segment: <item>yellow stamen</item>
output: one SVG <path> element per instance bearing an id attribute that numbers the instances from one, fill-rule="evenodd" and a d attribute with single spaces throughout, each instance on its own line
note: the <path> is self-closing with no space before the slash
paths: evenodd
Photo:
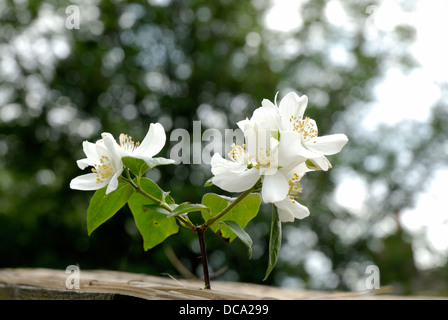
<path id="1" fill-rule="evenodd" d="M 229 158 L 235 161 L 241 161 L 246 162 L 258 170 L 263 169 L 270 168 L 275 161 L 272 156 L 270 148 L 265 149 L 260 147 L 256 157 L 247 155 L 247 147 L 245 143 L 243 146 L 237 145 L 234 143 L 231 145 L 232 149 L 227 154 Z"/>
<path id="2" fill-rule="evenodd" d="M 234 143 L 231 145 L 232 149 L 227 153 L 228 157 L 236 161 L 237 161 L 247 153 L 246 146 L 244 143 L 243 146 L 237 145 Z"/>
<path id="3" fill-rule="evenodd" d="M 289 120 L 292 124 L 293 128 L 294 131 L 300 133 L 303 139 L 306 140 L 317 136 L 319 134 L 318 133 L 317 127 L 314 122 L 309 120 L 313 120 L 308 117 L 304 118 L 306 119 L 301 119 L 301 117 L 299 117 L 291 116 Z"/>
<path id="4" fill-rule="evenodd" d="M 299 174 L 294 174 L 290 181 L 288 182 L 289 184 L 289 190 L 288 195 L 289 193 L 289 199 L 293 201 L 299 198 L 298 193 L 302 193 L 302 189 L 299 183 L 300 177 L 297 175 Z"/>
<path id="5" fill-rule="evenodd" d="M 106 179 L 114 174 L 114 171 L 108 157 L 103 155 L 100 159 L 100 164 L 95 164 L 91 171 L 96 174 L 96 183 L 103 183 Z"/>
<path id="6" fill-rule="evenodd" d="M 128 151 L 132 151 L 140 145 L 140 142 L 136 142 L 136 144 L 132 139 L 132 137 L 122 133 L 119 137 L 120 143 L 120 147 L 121 147 Z"/>

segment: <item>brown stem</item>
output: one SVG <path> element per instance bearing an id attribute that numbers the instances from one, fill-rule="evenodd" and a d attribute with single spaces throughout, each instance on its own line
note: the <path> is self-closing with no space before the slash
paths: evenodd
<path id="1" fill-rule="evenodd" d="M 195 231 L 197 232 L 200 246 L 202 263 L 204 276 L 205 289 L 211 289 L 210 282 L 210 280 L 208 268 L 208 264 L 206 250 L 205 244 L 204 233 L 206 229 L 198 227 Z"/>

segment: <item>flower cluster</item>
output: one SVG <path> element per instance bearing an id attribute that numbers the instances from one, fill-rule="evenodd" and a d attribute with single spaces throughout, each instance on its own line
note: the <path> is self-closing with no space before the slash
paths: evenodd
<path id="1" fill-rule="evenodd" d="M 243 132 L 245 137 L 245 142 L 244 146 L 234 145 L 228 155 L 228 159 L 224 159 L 219 153 L 214 154 L 211 161 L 211 170 L 213 174 L 212 183 L 224 190 L 230 192 L 242 192 L 251 188 L 261 181 L 261 192 L 264 203 L 273 203 L 277 208 L 280 220 L 284 222 L 289 222 L 307 217 L 309 213 L 309 209 L 298 202 L 298 193 L 301 193 L 300 180 L 309 171 L 321 170 L 325 171 L 332 167 L 326 156 L 339 153 L 348 140 L 347 136 L 343 134 L 334 134 L 319 137 L 316 122 L 312 119 L 304 116 L 308 101 L 307 95 L 300 96 L 292 92 L 283 97 L 278 106 L 275 98 L 274 103 L 266 99 L 262 100 L 262 105 L 254 111 L 252 117 L 236 123 Z"/>
<path id="2" fill-rule="evenodd" d="M 78 167 L 82 170 L 89 166 L 93 167 L 90 173 L 79 176 L 73 179 L 70 184 L 70 188 L 78 190 L 97 190 L 107 186 L 106 195 L 118 188 L 118 179 L 122 174 L 124 167 L 122 159 L 125 157 L 130 157 L 144 160 L 151 168 L 154 156 L 161 151 L 165 144 L 166 140 L 166 135 L 163 126 L 159 123 L 152 123 L 145 137 L 141 143 L 135 143 L 129 135 L 121 134 L 119 138 L 120 145 L 110 133 L 102 133 L 102 138 L 95 143 L 91 143 L 87 141 L 83 141 L 83 150 L 87 158 L 82 159 L 77 161 Z M 164 164 L 174 163 L 174 160 L 164 159 Z"/>
<path id="3" fill-rule="evenodd" d="M 170 193 L 162 190 L 155 182 L 144 176 L 147 171 L 159 165 L 174 164 L 174 160 L 154 156 L 163 149 L 166 141 L 165 131 L 160 123 L 151 124 L 145 138 L 140 142 L 134 142 L 130 136 L 121 133 L 118 142 L 109 132 L 102 133 L 102 138 L 94 143 L 83 141 L 83 148 L 86 158 L 76 161 L 80 170 L 91 166 L 91 172 L 74 178 L 69 185 L 74 190 L 96 190 L 87 211 L 87 229 L 90 234 L 127 204 L 133 215 L 136 225 L 142 236 L 145 250 L 150 249 L 164 241 L 168 237 L 178 232 L 179 226 L 189 228 L 197 234 L 200 246 L 204 275 L 205 289 L 211 289 L 205 250 L 204 231 L 209 228 L 230 242 L 237 237 L 247 246 L 251 254 L 253 241 L 244 228 L 258 213 L 261 201 L 272 203 L 273 209 L 269 246 L 268 268 L 264 279 L 268 277 L 277 262 L 281 245 L 281 222 L 290 222 L 307 217 L 309 213 L 308 208 L 297 201 L 302 190 L 301 180 L 306 173 L 317 170 L 328 170 L 332 166 L 326 156 L 339 153 L 348 140 L 345 134 L 336 134 L 319 137 L 316 121 L 304 115 L 308 99 L 291 92 L 278 103 L 264 99 L 260 107 L 255 110 L 251 118 L 236 123 L 244 134 L 245 144 L 241 145 L 233 144 L 226 160 L 218 152 L 211 158 L 211 183 L 226 191 L 242 193 L 235 199 L 212 193 L 205 194 L 200 203 L 183 202 L 178 204 Z M 189 214 L 200 214 L 204 222 L 199 225 L 191 220 Z"/>

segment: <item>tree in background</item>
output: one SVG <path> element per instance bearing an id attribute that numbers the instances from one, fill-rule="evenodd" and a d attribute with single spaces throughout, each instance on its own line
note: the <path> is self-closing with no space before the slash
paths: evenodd
<path id="1" fill-rule="evenodd" d="M 433 109 L 429 122 L 424 125 L 408 121 L 394 127 L 383 126 L 369 132 L 359 123 L 374 98 L 373 88 L 392 62 L 407 71 L 415 66 L 405 49 L 415 35 L 411 25 L 399 25 L 390 35 L 401 50 L 372 47 L 368 32 L 368 2 L 307 1 L 293 7 L 298 16 L 297 25 L 285 32 L 268 29 L 263 22 L 272 13 L 269 1 L 154 1 L 125 1 L 89 1 L 69 3 L 64 1 L 3 2 L 0 6 L 0 240 L 1 267 L 43 267 L 62 268 L 78 262 L 82 269 L 104 268 L 160 275 L 167 273 L 176 276 L 184 269 L 182 276 L 200 276 L 201 269 L 197 239 L 186 232 L 147 252 L 143 252 L 141 238 L 126 209 L 88 238 L 85 225 L 88 195 L 70 191 L 68 182 L 79 173 L 74 163 L 81 157 L 80 142 L 97 138 L 101 132 L 127 132 L 137 140 L 143 138 L 150 122 L 161 122 L 168 134 L 178 127 L 193 132 L 193 121 L 200 120 L 202 132 L 208 128 L 226 129 L 259 106 L 263 98 L 273 99 L 277 89 L 280 96 L 291 89 L 309 97 L 308 115 L 319 122 L 320 135 L 344 131 L 351 139 L 343 153 L 331 159 L 335 168 L 327 173 L 308 176 L 300 198 L 311 210 L 311 217 L 285 226 L 283 247 L 279 262 L 266 284 L 317 289 L 357 289 L 364 283 L 366 266 L 374 264 L 380 267 L 382 285 L 392 284 L 399 293 L 417 293 L 431 288 L 416 286 L 422 274 L 414 265 L 410 235 L 400 227 L 397 212 L 412 206 L 416 196 L 433 171 L 444 160 L 431 151 L 446 141 L 447 106 L 441 100 Z M 226 245 L 220 237 L 211 235 L 208 246 L 210 267 L 216 279 L 261 283 L 266 267 L 269 211 L 265 210 L 245 228 L 255 241 L 251 261 L 243 244 Z M 211 177 L 209 164 L 192 163 L 152 170 L 148 175 L 163 188 L 170 189 L 178 201 L 200 201 L 205 181 Z M 336 201 L 335 192 L 346 177 L 360 177 L 369 193 L 359 210 L 348 209 Z M 68 29 L 66 8 L 73 4 L 79 8 L 79 28 Z M 333 20 L 336 2 L 345 14 L 343 21 Z M 433 279 L 447 279 L 446 272 L 438 270 Z M 167 157 L 177 141 L 173 140 L 164 151 Z M 203 136 L 202 147 L 209 143 Z M 444 286 L 437 293 L 447 293 Z"/>

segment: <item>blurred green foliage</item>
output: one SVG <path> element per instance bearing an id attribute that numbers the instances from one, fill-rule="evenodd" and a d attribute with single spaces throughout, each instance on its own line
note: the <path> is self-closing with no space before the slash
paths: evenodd
<path id="1" fill-rule="evenodd" d="M 384 71 L 384 61 L 391 59 L 404 68 L 413 68 L 413 60 L 403 52 L 369 52 L 365 33 L 366 7 L 372 3 L 355 1 L 343 2 L 352 28 L 335 27 L 325 17 L 326 1 L 307 1 L 301 7 L 302 24 L 300 30 L 283 33 L 267 29 L 262 22 L 270 3 L 264 0 L 240 1 L 233 0 L 87 1 L 8 1 L 0 6 L 0 267 L 64 267 L 78 263 L 82 269 L 111 269 L 159 275 L 184 276 L 169 257 L 174 253 L 180 264 L 196 276 L 201 276 L 199 247 L 194 233 L 184 229 L 147 253 L 127 207 L 88 237 L 86 227 L 86 212 L 92 193 L 69 190 L 69 180 L 82 173 L 75 164 L 83 156 L 81 144 L 83 140 L 95 141 L 104 130 L 116 136 L 123 131 L 138 140 L 143 138 L 151 122 L 162 122 L 167 133 L 167 146 L 160 155 L 169 157 L 169 150 L 178 141 L 169 141 L 171 131 L 176 128 L 192 129 L 193 121 L 200 120 L 203 128 L 236 129 L 235 122 L 250 116 L 264 97 L 273 101 L 276 91 L 281 96 L 289 90 L 308 95 L 310 102 L 306 114 L 318 122 L 320 134 L 345 133 L 351 139 L 340 155 L 329 157 L 334 168 L 328 172 L 316 172 L 305 177 L 301 202 L 310 208 L 310 217 L 284 226 L 284 244 L 279 262 L 265 284 L 326 290 L 358 288 L 364 282 L 366 265 L 376 264 L 380 267 L 382 284 L 393 286 L 398 294 L 448 294 L 448 276 L 445 266 L 423 275 L 414 265 L 410 235 L 398 227 L 384 236 L 371 231 L 384 221 L 396 221 L 396 213 L 413 205 L 413 200 L 435 166 L 443 160 L 430 153 L 447 135 L 448 111 L 443 104 L 435 106 L 429 123 L 424 126 L 411 122 L 399 127 L 385 127 L 373 134 L 363 131 L 357 120 L 373 97 L 371 88 Z M 246 228 L 254 242 L 252 260 L 242 242 L 226 243 L 211 231 L 206 234 L 212 279 L 261 283 L 266 270 L 270 208 L 262 205 L 260 213 Z M 180 164 L 157 168 L 148 174 L 179 203 L 186 201 L 198 203 L 205 192 L 223 192 L 213 187 L 204 189 L 203 184 L 212 175 L 207 164 Z M 366 202 L 370 211 L 365 215 L 355 215 L 337 204 L 332 196 L 341 176 L 354 173 L 363 177 L 371 189 L 377 182 L 384 188 L 381 194 L 370 194 Z M 73 3 L 80 8 L 80 29 L 67 29 L 65 8 Z M 404 45 L 414 37 L 410 25 L 397 28 L 397 46 Z M 341 45 L 349 57 L 346 63 L 338 63 L 330 58 L 331 47 Z M 403 151 L 412 159 L 403 163 L 399 156 Z"/>

